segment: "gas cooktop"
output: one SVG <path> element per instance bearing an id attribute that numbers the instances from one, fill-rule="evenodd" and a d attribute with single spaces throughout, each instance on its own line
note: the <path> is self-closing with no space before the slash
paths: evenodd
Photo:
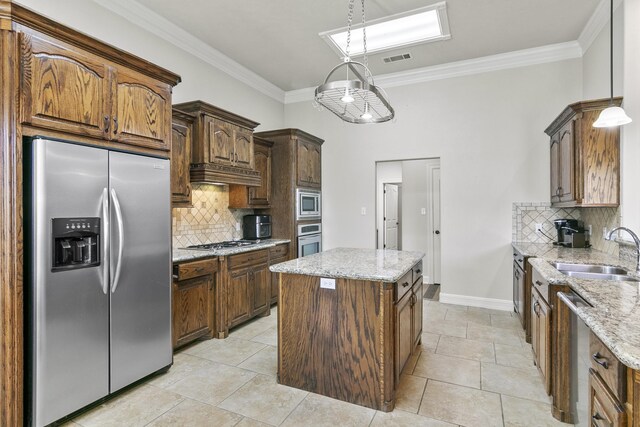
<path id="1" fill-rule="evenodd" d="M 225 241 L 221 242 L 196 245 L 189 246 L 183 249 L 196 250 L 210 250 L 232 248 L 250 246 L 259 243 L 259 240 L 237 240 L 233 241 Z"/>

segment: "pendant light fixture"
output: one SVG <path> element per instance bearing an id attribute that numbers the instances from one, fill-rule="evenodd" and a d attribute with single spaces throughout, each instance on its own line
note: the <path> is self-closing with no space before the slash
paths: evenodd
<path id="1" fill-rule="evenodd" d="M 610 27 L 610 100 L 611 98 L 610 106 L 602 111 L 597 120 L 593 123 L 593 127 L 612 127 L 624 125 L 632 122 L 632 119 L 628 117 L 624 110 L 620 107 L 615 106 L 613 103 L 613 46 L 614 21 L 613 10 L 613 0 L 610 0 L 610 20 L 611 18 Z"/>
<path id="2" fill-rule="evenodd" d="M 349 0 L 347 41 L 344 62 L 339 64 L 330 71 L 323 84 L 317 87 L 315 91 L 315 101 L 329 110 L 346 122 L 362 124 L 386 122 L 394 118 L 395 113 L 389 102 L 383 89 L 375 86 L 373 77 L 368 67 L 366 29 L 364 0 L 361 0 L 363 41 L 364 53 L 363 62 L 354 61 L 350 58 L 351 28 L 353 18 L 354 0 Z M 335 73 L 344 73 L 345 80 L 330 80 Z"/>

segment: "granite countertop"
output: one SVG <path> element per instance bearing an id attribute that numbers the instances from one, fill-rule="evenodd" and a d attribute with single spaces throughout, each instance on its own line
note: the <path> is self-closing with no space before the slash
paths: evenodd
<path id="1" fill-rule="evenodd" d="M 593 307 L 578 307 L 578 315 L 585 323 L 616 356 L 622 363 L 631 368 L 640 370 L 640 284 L 636 282 L 620 282 L 604 280 L 589 280 L 570 277 L 561 273 L 549 263 L 559 261 L 570 263 L 581 263 L 613 265 L 625 268 L 631 277 L 640 278 L 635 272 L 635 265 L 622 261 L 618 258 L 593 249 L 572 249 L 556 247 L 537 258 L 531 258 L 528 262 L 551 284 L 567 284 Z"/>
<path id="2" fill-rule="evenodd" d="M 426 255 L 421 252 L 347 248 L 336 248 L 330 250 L 274 265 L 269 268 L 273 272 L 281 273 L 300 274 L 333 278 L 340 278 L 389 282 L 396 282 Z"/>
<path id="3" fill-rule="evenodd" d="M 290 243 L 290 240 L 286 239 L 262 239 L 259 243 L 249 246 L 230 248 L 211 250 L 203 250 L 181 249 L 182 248 L 173 249 L 172 258 L 173 263 L 220 256 L 225 256 L 273 247 L 277 245 L 277 244 Z"/>
<path id="4" fill-rule="evenodd" d="M 525 257 L 536 257 L 540 256 L 549 251 L 557 247 L 550 243 L 542 243 L 520 242 L 512 242 L 512 246 Z"/>

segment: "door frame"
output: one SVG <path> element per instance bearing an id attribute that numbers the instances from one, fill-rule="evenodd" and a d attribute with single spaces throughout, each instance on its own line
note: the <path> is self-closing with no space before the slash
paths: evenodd
<path id="1" fill-rule="evenodd" d="M 428 181 L 427 186 L 429 197 L 428 195 L 427 217 L 427 242 L 430 252 L 425 258 L 426 263 L 425 270 L 427 273 L 427 283 L 431 284 L 435 283 L 434 272 L 435 259 L 434 258 L 434 249 L 435 241 L 434 237 L 433 216 L 434 205 L 433 198 L 433 182 L 432 180 L 434 169 L 441 169 L 439 157 L 432 159 L 427 159 L 427 171 Z M 442 237 L 440 240 L 440 260 L 442 257 Z M 441 204 L 442 198 L 440 192 L 440 212 L 442 212 Z M 440 229 L 442 229 L 442 222 L 440 225 Z M 440 265 L 440 274 L 442 270 Z"/>

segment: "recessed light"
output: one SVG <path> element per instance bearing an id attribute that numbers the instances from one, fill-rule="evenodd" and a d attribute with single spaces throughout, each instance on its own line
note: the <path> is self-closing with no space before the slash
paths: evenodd
<path id="1" fill-rule="evenodd" d="M 450 34 L 446 9 L 446 2 L 440 2 L 429 6 L 371 21 L 366 24 L 367 48 L 368 53 L 376 53 L 407 46 L 429 42 L 450 39 Z M 341 56 L 346 57 L 347 27 L 325 32 L 318 34 Z M 350 56 L 358 56 L 364 53 L 362 24 L 352 26 L 351 37 Z"/>

